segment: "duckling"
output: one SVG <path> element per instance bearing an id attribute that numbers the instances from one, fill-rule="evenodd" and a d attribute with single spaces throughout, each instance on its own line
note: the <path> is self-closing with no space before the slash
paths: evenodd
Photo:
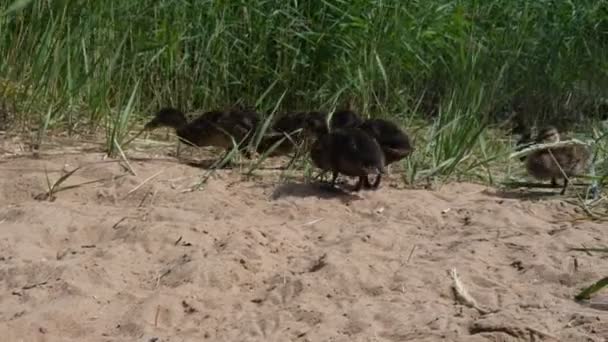
<path id="1" fill-rule="evenodd" d="M 334 112 L 329 121 L 329 129 L 348 128 L 357 127 L 361 125 L 363 121 L 359 115 L 355 112 L 349 109 L 342 109 Z"/>
<path id="2" fill-rule="evenodd" d="M 276 146 L 269 156 L 276 156 L 288 154 L 293 151 L 295 147 L 302 144 L 306 137 L 304 131 L 308 122 L 322 121 L 326 114 L 325 113 L 313 111 L 314 112 L 295 112 L 282 115 L 272 126 L 270 132 L 263 137 L 258 147 L 258 152 L 262 153 L 283 139 L 283 142 Z"/>
<path id="3" fill-rule="evenodd" d="M 315 112 L 307 117 L 305 132 L 305 137 L 319 137 L 337 129 L 348 128 L 355 128 L 360 125 L 362 121 L 358 114 L 351 110 L 350 111 L 350 105 L 345 109 L 340 109 L 329 115 L 327 113 L 319 112 Z M 329 170 L 323 170 L 316 178 L 323 177 Z M 333 182 L 335 183 L 335 178 Z"/>
<path id="4" fill-rule="evenodd" d="M 339 128 L 326 133 L 324 132 L 317 133 L 317 139 L 313 144 L 310 153 L 313 164 L 317 167 L 323 170 L 332 172 L 331 186 L 334 187 L 337 178 L 340 173 L 349 176 L 359 178 L 354 190 L 357 191 L 361 190 L 369 174 L 380 174 L 384 173 L 384 155 L 377 141 L 361 130 L 357 128 Z"/>
<path id="5" fill-rule="evenodd" d="M 568 185 L 569 177 L 580 175 L 585 172 L 590 165 L 591 157 L 591 153 L 587 147 L 583 145 L 572 145 L 566 146 L 549 148 L 534 152 L 527 156 L 526 161 L 526 168 L 529 174 L 534 177 L 541 180 L 551 179 L 551 184 L 557 187 L 557 179 L 564 179 L 564 184 L 560 194 L 564 194 Z M 558 142 L 560 138 L 558 130 L 554 126 L 549 126 L 540 130 L 536 139 L 537 143 L 551 143 Z"/>
<path id="6" fill-rule="evenodd" d="M 383 119 L 367 119 L 358 127 L 376 140 L 380 146 L 384 155 L 385 165 L 387 166 L 408 156 L 413 150 L 413 145 L 410 140 L 408 135 L 396 124 L 394 122 Z M 368 179 L 366 178 L 365 186 L 375 188 L 379 186 L 381 175 L 379 175 L 373 184 L 370 184 Z"/>
<path id="7" fill-rule="evenodd" d="M 165 107 L 156 113 L 154 119 L 147 123 L 144 128 L 150 130 L 163 126 L 170 127 L 175 129 L 180 141 L 192 146 L 214 146 L 224 148 L 227 152 L 233 148 L 232 138 L 238 143 L 245 142 L 240 146 L 247 146 L 247 139 L 251 138 L 256 127 L 260 121 L 259 114 L 253 111 L 226 110 L 224 111 L 212 111 L 206 112 L 190 122 L 187 121 L 186 116 L 182 111 L 171 107 Z"/>

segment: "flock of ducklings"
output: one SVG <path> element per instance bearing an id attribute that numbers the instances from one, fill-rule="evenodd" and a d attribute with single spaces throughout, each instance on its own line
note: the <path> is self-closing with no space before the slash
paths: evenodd
<path id="1" fill-rule="evenodd" d="M 414 147 L 407 133 L 392 121 L 377 118 L 364 120 L 355 112 L 349 109 L 343 109 L 330 113 L 317 111 L 285 113 L 272 123 L 259 141 L 256 152 L 272 157 L 291 154 L 299 146 L 304 146 L 313 164 L 322 171 L 332 173 L 331 187 L 335 187 L 336 180 L 339 174 L 359 178 L 354 190 L 378 188 L 387 166 L 408 157 L 413 151 Z M 199 113 L 186 113 L 171 107 L 165 107 L 157 112 L 152 120 L 145 125 L 144 130 L 150 130 L 161 127 L 174 128 L 180 141 L 188 145 L 200 147 L 211 146 L 222 148 L 227 152 L 233 149 L 236 143 L 240 151 L 246 156 L 250 156 L 249 146 L 263 120 L 260 114 L 252 110 L 237 108 Z M 525 163 L 528 174 L 540 180 L 551 180 L 552 185 L 557 186 L 557 180 L 563 179 L 562 195 L 565 191 L 570 177 L 583 174 L 590 165 L 591 153 L 584 145 L 569 145 L 549 148 L 536 151 L 520 159 Z M 531 133 L 526 133 L 518 143 L 519 150 L 527 145 L 556 142 L 560 139 L 559 132 L 551 126 L 540 130 L 535 139 L 531 139 Z M 376 175 L 373 184 L 369 180 L 369 175 Z M 194 118 L 188 121 L 187 116 Z"/>
<path id="2" fill-rule="evenodd" d="M 330 185 L 334 187 L 339 174 L 359 178 L 354 190 L 369 189 L 377 189 L 387 166 L 408 156 L 412 152 L 413 147 L 407 133 L 392 121 L 381 119 L 370 119 L 364 120 L 352 110 L 339 110 L 330 115 L 325 112 L 302 112 L 286 113 L 273 123 L 259 141 L 256 152 L 261 154 L 265 153 L 271 157 L 285 155 L 294 152 L 298 146 L 310 146 L 308 150 L 313 164 L 323 171 L 333 173 Z M 260 114 L 250 110 L 232 109 L 221 111 L 211 111 L 200 114 L 190 113 L 194 118 L 189 121 L 185 113 L 175 108 L 167 107 L 157 112 L 152 120 L 145 125 L 146 131 L 161 127 L 174 128 L 180 141 L 191 146 L 215 146 L 230 152 L 236 143 L 240 151 L 247 155 L 251 154 L 247 149 L 254 137 L 254 133 L 263 122 Z M 372 184 L 367 177 L 371 175 L 377 175 L 375 180 Z"/>

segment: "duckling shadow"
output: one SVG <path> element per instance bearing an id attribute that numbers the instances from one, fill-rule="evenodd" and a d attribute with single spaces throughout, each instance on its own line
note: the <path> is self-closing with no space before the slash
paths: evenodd
<path id="1" fill-rule="evenodd" d="M 130 157 L 129 159 L 134 161 L 143 162 L 161 162 L 176 163 L 186 165 L 197 168 L 204 169 L 231 169 L 236 165 L 228 163 L 219 167 L 218 160 L 212 158 L 199 160 L 197 159 L 186 158 L 182 157 L 178 158 L 174 157 L 161 157 L 163 158 L 155 157 Z"/>
<path id="2" fill-rule="evenodd" d="M 271 197 L 274 200 L 286 197 L 297 197 L 302 198 L 311 197 L 315 197 L 323 199 L 328 199 L 337 198 L 345 202 L 349 202 L 355 200 L 362 200 L 360 196 L 353 194 L 341 188 L 335 187 L 331 187 L 330 185 L 322 183 L 290 183 L 292 182 L 282 184 L 276 187 Z"/>
<path id="3" fill-rule="evenodd" d="M 218 159 L 206 159 L 202 160 L 180 160 L 179 162 L 182 164 L 197 168 L 209 170 L 210 169 L 216 169 L 225 170 L 232 169 L 236 166 L 239 166 L 235 163 L 231 163 L 229 162 L 222 165 L 218 163 Z"/>
<path id="4" fill-rule="evenodd" d="M 559 191 L 555 192 L 550 191 L 530 190 L 525 190 L 525 191 L 513 189 L 508 189 L 502 190 L 499 189 L 495 190 L 484 190 L 483 193 L 489 196 L 497 197 L 505 199 L 514 199 L 531 201 L 532 200 L 548 199 L 560 196 Z"/>

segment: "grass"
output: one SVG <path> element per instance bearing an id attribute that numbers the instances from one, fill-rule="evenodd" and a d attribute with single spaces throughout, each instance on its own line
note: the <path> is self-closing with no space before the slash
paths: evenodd
<path id="1" fill-rule="evenodd" d="M 598 292 L 605 287 L 608 286 L 608 277 L 606 277 L 587 287 L 575 296 L 575 299 L 579 301 L 584 300 L 590 299 L 590 297 L 594 294 Z"/>
<path id="2" fill-rule="evenodd" d="M 287 2 L 272 0 L 236 1 L 145 1 L 108 4 L 75 0 L 45 2 L 23 0 L 0 3 L 0 100 L 3 108 L 11 108 L 12 129 L 34 131 L 33 144 L 39 147 L 48 131 L 104 132 L 108 154 L 122 157 L 131 140 L 127 138 L 132 127 L 160 106 L 171 105 L 187 110 L 220 108 L 237 103 L 254 106 L 261 112 L 277 113 L 284 110 L 331 109 L 348 102 L 367 116 L 389 117 L 412 129 L 423 127 L 416 136 L 417 154 L 405 163 L 404 179 L 410 181 L 470 177 L 493 183 L 503 176 L 493 168 L 512 164 L 506 156 L 510 142 L 496 136 L 492 128 L 516 109 L 526 123 L 554 122 L 566 128 L 572 123 L 591 123 L 605 113 L 602 105 L 608 98 L 608 58 L 608 3 L 588 0 L 574 2 L 538 1 L 516 1 L 440 0 L 398 2 L 382 0 Z M 605 181 L 608 174 L 604 148 L 595 174 Z"/>

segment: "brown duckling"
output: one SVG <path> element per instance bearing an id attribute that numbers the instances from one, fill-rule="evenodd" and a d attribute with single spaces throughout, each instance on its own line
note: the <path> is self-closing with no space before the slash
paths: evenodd
<path id="1" fill-rule="evenodd" d="M 591 159 L 591 153 L 585 145 L 576 145 L 554 147 L 536 151 L 527 156 L 526 161 L 526 167 L 529 174 L 534 177 L 541 180 L 551 180 L 551 184 L 557 186 L 557 179 L 564 179 L 564 184 L 560 194 L 564 194 L 568 185 L 569 177 L 581 175 L 585 172 L 590 165 Z M 554 143 L 560 140 L 559 132 L 555 127 L 549 126 L 539 131 L 536 139 L 537 143 Z"/>
<path id="2" fill-rule="evenodd" d="M 406 157 L 412 153 L 413 149 L 413 145 L 406 132 L 401 129 L 398 125 L 391 121 L 383 119 L 367 119 L 358 127 L 376 140 L 380 146 L 384 154 L 385 164 L 387 166 Z M 379 185 L 381 176 L 379 174 L 373 185 L 366 179 L 365 187 L 377 188 Z"/>
<path id="3" fill-rule="evenodd" d="M 222 111 L 210 111 L 204 113 L 192 121 L 188 122 L 184 113 L 176 108 L 166 107 L 156 113 L 153 119 L 145 125 L 145 130 L 151 130 L 162 126 L 174 128 L 180 141 L 192 146 L 210 146 L 221 147 L 229 152 L 233 147 L 233 140 L 243 148 L 247 146 L 248 139 L 251 139 L 254 131 L 260 121 L 259 114 L 253 111 L 228 110 Z"/>
<path id="4" fill-rule="evenodd" d="M 313 164 L 317 167 L 323 170 L 332 172 L 331 187 L 335 186 L 336 179 L 340 173 L 353 177 L 360 177 L 354 191 L 358 191 L 362 188 L 369 174 L 374 174 L 379 175 L 384 173 L 384 155 L 377 141 L 363 131 L 357 128 L 341 128 L 326 132 L 317 132 L 317 140 L 313 143 L 310 154 Z"/>

